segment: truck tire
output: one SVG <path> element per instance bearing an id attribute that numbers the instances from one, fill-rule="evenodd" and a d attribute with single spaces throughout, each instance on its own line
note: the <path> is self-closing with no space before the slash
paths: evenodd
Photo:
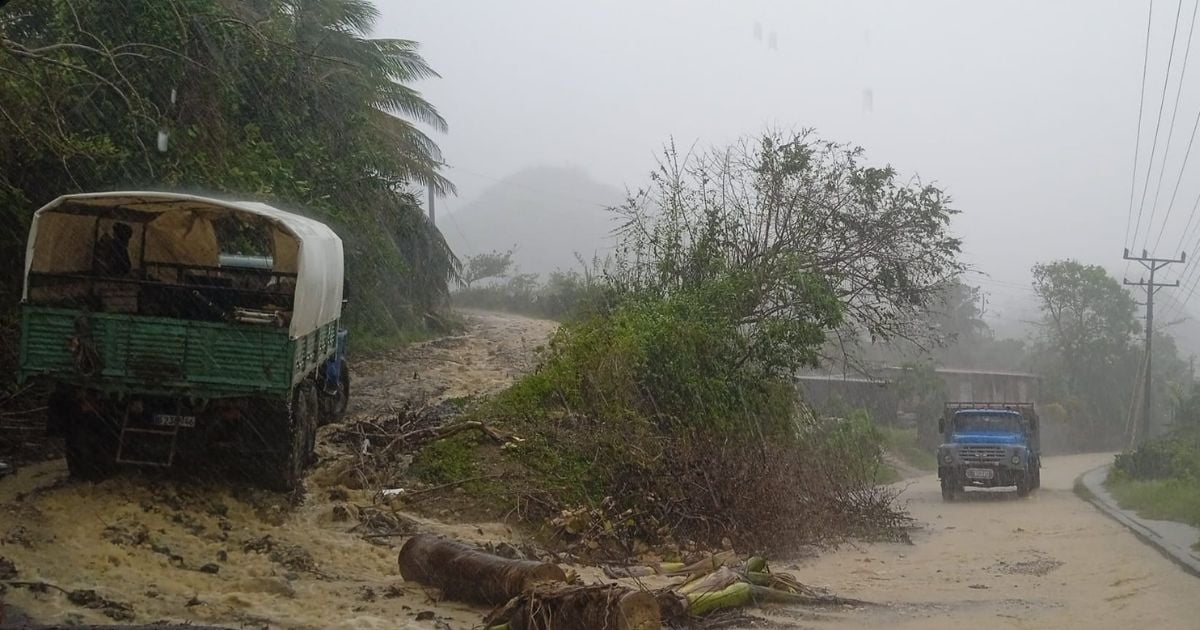
<path id="1" fill-rule="evenodd" d="M 1018 477 L 1016 486 L 1017 490 L 1017 495 L 1020 497 L 1024 497 L 1028 496 L 1032 488 L 1033 479 L 1033 475 L 1031 472 L 1027 471 L 1019 477 Z"/>
<path id="2" fill-rule="evenodd" d="M 1032 476 L 1031 488 L 1036 490 L 1040 488 L 1040 461 L 1038 461 L 1033 469 Z"/>
<path id="3" fill-rule="evenodd" d="M 336 390 L 333 394 L 319 393 L 321 408 L 320 426 L 339 421 L 344 418 L 348 409 L 350 393 L 350 374 L 347 366 L 343 365 Z"/>
<path id="4" fill-rule="evenodd" d="M 77 479 L 91 481 L 99 481 L 111 476 L 116 470 L 116 455 L 119 436 L 117 427 L 102 415 L 97 413 L 75 413 L 63 429 L 65 441 L 65 453 L 70 477 Z"/>
<path id="5" fill-rule="evenodd" d="M 304 470 L 309 462 L 314 445 L 317 414 L 315 392 L 309 383 L 305 382 L 294 388 L 291 405 L 279 410 L 272 419 L 276 429 L 274 447 L 264 459 L 263 484 L 269 489 L 281 492 L 292 492 L 302 487 Z"/>
<path id="6" fill-rule="evenodd" d="M 947 502 L 955 501 L 962 491 L 962 487 L 949 477 L 945 477 L 940 480 L 942 499 Z"/>

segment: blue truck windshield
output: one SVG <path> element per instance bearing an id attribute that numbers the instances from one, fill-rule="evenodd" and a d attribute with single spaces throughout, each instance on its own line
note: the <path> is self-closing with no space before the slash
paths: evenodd
<path id="1" fill-rule="evenodd" d="M 957 431 L 980 431 L 1013 433 L 1022 431 L 1019 416 L 1012 414 L 974 413 L 960 413 L 955 415 L 954 426 Z"/>

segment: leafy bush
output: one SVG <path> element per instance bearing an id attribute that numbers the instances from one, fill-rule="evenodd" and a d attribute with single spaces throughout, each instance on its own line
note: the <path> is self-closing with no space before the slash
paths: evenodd
<path id="1" fill-rule="evenodd" d="M 727 535 L 751 545 L 780 546 L 846 532 L 888 529 L 900 518 L 889 508 L 890 496 L 876 487 L 882 473 L 883 437 L 864 412 L 841 419 L 817 419 L 799 403 L 785 366 L 816 360 L 813 348 L 824 338 L 819 325 L 800 322 L 772 348 L 756 347 L 728 306 L 739 289 L 734 280 L 658 300 L 632 295 L 611 311 L 564 324 L 550 343 L 542 366 L 493 400 L 483 414 L 504 420 L 525 441 L 503 452 L 524 469 L 517 487 L 575 515 L 579 505 L 604 506 L 607 521 L 621 521 L 624 535 L 661 543 L 669 533 L 716 545 Z M 539 513 L 543 518 L 565 518 L 552 509 Z"/>
<path id="2" fill-rule="evenodd" d="M 1115 462 L 1115 469 L 1119 475 L 1129 479 L 1138 480 L 1176 479 L 1181 480 L 1200 481 L 1200 386 L 1196 386 L 1180 400 L 1176 408 L 1175 427 L 1165 436 L 1118 455 Z"/>
<path id="3" fill-rule="evenodd" d="M 793 431 L 794 393 L 783 377 L 793 368 L 816 362 L 816 348 L 824 338 L 823 325 L 836 318 L 836 306 L 822 299 L 819 288 L 813 287 L 813 311 L 823 308 L 833 311 L 814 314 L 813 321 L 798 321 L 751 337 L 735 309 L 742 287 L 733 279 L 713 283 L 699 290 L 680 292 L 662 301 L 633 295 L 611 312 L 564 324 L 552 340 L 543 367 L 503 395 L 502 399 L 534 404 L 524 412 L 534 413 L 548 405 L 560 405 L 610 420 L 633 419 L 646 421 L 658 428 L 697 428 L 750 432 L 763 437 Z"/>
<path id="4" fill-rule="evenodd" d="M 1138 448 L 1119 454 L 1115 461 L 1115 469 L 1130 479 L 1143 480 L 1165 479 L 1200 480 L 1200 432 L 1188 431 L 1176 431 L 1163 438 L 1152 441 Z"/>

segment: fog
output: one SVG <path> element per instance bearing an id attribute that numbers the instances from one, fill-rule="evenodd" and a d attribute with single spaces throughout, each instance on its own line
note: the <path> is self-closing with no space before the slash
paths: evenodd
<path id="1" fill-rule="evenodd" d="M 440 203 L 451 214 L 512 173 L 531 166 L 577 167 L 604 185 L 637 188 L 653 166 L 657 150 L 672 137 L 680 146 L 721 144 L 769 126 L 816 128 L 823 137 L 863 145 L 869 158 L 948 189 L 962 214 L 954 221 L 975 278 L 991 294 L 989 313 L 1003 328 L 1029 318 L 1029 268 L 1036 262 L 1069 257 L 1106 266 L 1119 277 L 1125 270 L 1122 245 L 1153 248 L 1160 228 L 1165 235 L 1156 253 L 1172 256 L 1200 187 L 1200 157 L 1186 171 L 1168 222 L 1163 220 L 1200 100 L 1200 79 L 1186 80 L 1172 135 L 1168 133 L 1192 9 L 1183 8 L 1142 223 L 1136 241 L 1126 237 L 1146 33 L 1146 1 L 977 3 L 949 2 L 693 2 L 429 1 L 416 3 L 383 0 L 379 35 L 415 39 L 442 78 L 417 85 L 450 121 L 450 133 L 437 137 L 459 194 Z M 1134 212 L 1136 216 L 1155 129 L 1176 12 L 1175 3 L 1159 2 L 1154 8 Z M 1154 223 L 1147 229 L 1168 136 L 1172 138 Z M 562 199 L 562 213 L 575 212 L 609 200 Z M 472 231 L 464 215 L 458 225 L 441 226 L 453 240 Z"/>

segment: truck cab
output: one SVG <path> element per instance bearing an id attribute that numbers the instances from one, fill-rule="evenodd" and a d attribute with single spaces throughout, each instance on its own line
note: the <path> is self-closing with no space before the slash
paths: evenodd
<path id="1" fill-rule="evenodd" d="M 1021 497 L 1040 486 L 1040 429 L 1035 408 L 1031 403 L 948 403 L 938 426 L 944 442 L 937 449 L 938 471 L 943 499 L 949 501 L 959 498 L 967 487 L 1015 487 Z"/>
<path id="2" fill-rule="evenodd" d="M 198 472 L 229 464 L 263 485 L 286 492 L 297 489 L 312 458 L 317 426 L 344 414 L 349 394 L 349 372 L 345 366 L 346 331 L 341 327 L 344 295 L 342 240 L 321 222 L 263 204 L 173 193 L 133 191 L 66 195 L 34 213 L 26 252 L 18 379 L 45 381 L 52 390 L 47 409 L 48 428 L 65 439 L 67 465 L 73 478 L 100 479 L 121 466 L 166 467 Z"/>

